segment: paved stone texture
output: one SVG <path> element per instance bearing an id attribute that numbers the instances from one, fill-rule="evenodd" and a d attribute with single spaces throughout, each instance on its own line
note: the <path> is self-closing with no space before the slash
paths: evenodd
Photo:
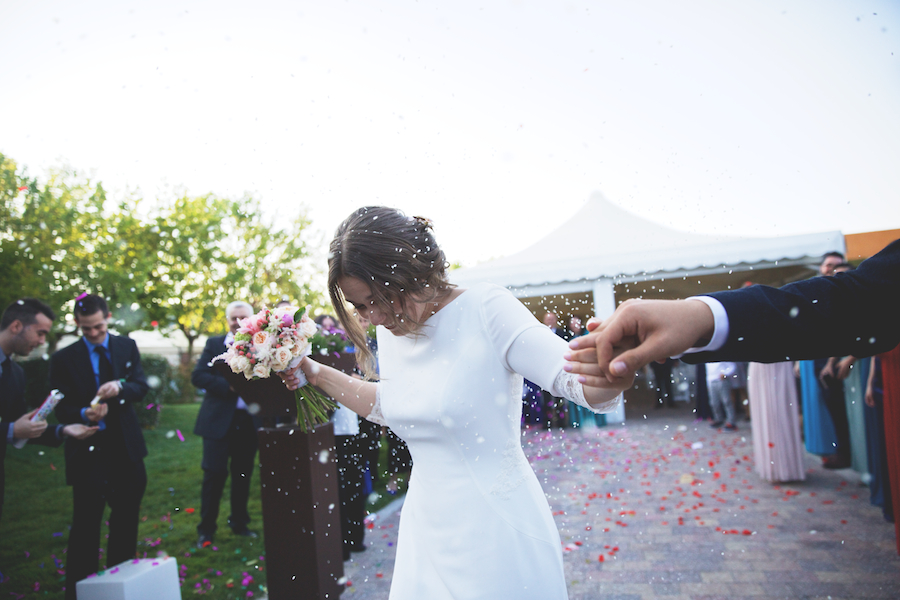
<path id="1" fill-rule="evenodd" d="M 900 559 L 896 551 L 893 526 L 883 519 L 880 509 L 870 504 L 868 490 L 853 470 L 830 471 L 823 469 L 817 456 L 807 455 L 807 480 L 798 483 L 772 484 L 761 480 L 754 471 L 749 423 L 741 422 L 739 432 L 715 431 L 703 423 L 694 424 L 688 409 L 664 410 L 620 425 L 593 430 L 535 431 L 522 433 L 527 455 L 544 488 L 560 532 L 570 599 L 630 599 L 703 600 L 719 598 L 900 598 Z M 388 598 L 400 512 L 379 515 L 366 534 L 367 549 L 345 564 L 347 587 L 341 597 L 347 600 L 382 600 Z"/>

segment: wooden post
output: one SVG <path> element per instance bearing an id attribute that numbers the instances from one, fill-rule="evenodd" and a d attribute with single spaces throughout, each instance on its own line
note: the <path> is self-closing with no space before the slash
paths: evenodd
<path id="1" fill-rule="evenodd" d="M 219 370 L 250 407 L 257 405 L 264 424 L 258 431 L 259 443 L 260 477 L 268 595 L 271 600 L 322 600 L 338 598 L 344 589 L 338 476 L 334 458 L 335 443 L 332 423 L 321 425 L 306 435 L 296 425 L 296 407 L 294 393 L 288 390 L 277 376 L 266 379 L 246 380 L 241 374 L 234 374 L 225 363 L 217 363 Z M 315 357 L 321 362 L 346 370 L 354 361 L 352 354 L 339 357 Z"/>
<path id="2" fill-rule="evenodd" d="M 341 579 L 343 575 L 342 548 L 338 480 L 334 457 L 333 425 L 327 422 L 306 435 L 296 427 L 260 428 L 259 433 L 259 450 L 268 593 L 270 600 L 338 598 L 343 590 Z"/>

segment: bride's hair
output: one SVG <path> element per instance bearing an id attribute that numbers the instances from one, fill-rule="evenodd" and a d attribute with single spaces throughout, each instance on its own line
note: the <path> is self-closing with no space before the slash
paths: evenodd
<path id="1" fill-rule="evenodd" d="M 414 313 L 413 302 L 428 302 L 438 300 L 447 294 L 453 286 L 448 280 L 446 272 L 448 265 L 444 254 L 434 239 L 431 221 L 421 217 L 408 217 L 396 209 L 380 206 L 358 208 L 338 228 L 330 245 L 328 260 L 328 289 L 333 306 L 357 350 L 358 362 L 367 376 L 374 376 L 374 360 L 366 341 L 366 335 L 355 314 L 351 313 L 338 282 L 342 277 L 352 277 L 367 283 L 375 303 L 397 317 L 397 326 L 401 333 L 415 333 L 421 326 Z"/>

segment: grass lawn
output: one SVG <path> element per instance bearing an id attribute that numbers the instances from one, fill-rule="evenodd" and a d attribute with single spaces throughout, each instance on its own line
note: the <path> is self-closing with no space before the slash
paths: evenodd
<path id="1" fill-rule="evenodd" d="M 200 502 L 202 438 L 191 434 L 199 405 L 166 405 L 158 429 L 144 432 L 149 454 L 145 461 L 148 474 L 148 486 L 142 501 L 138 551 L 140 557 L 172 556 L 177 559 L 182 580 L 182 595 L 203 594 L 215 599 L 242 599 L 261 595 L 265 589 L 265 558 L 258 473 L 254 477 L 249 504 L 251 528 L 261 535 L 256 540 L 233 536 L 226 523 L 229 510 L 229 488 L 227 484 L 221 506 L 218 531 L 213 548 L 195 549 Z M 62 599 L 67 542 L 72 512 L 71 488 L 65 485 L 63 449 L 29 445 L 21 450 L 8 449 L 6 459 L 6 493 L 0 532 L 0 597 L 20 599 L 40 598 Z M 370 499 L 369 509 L 372 513 L 394 499 L 383 491 L 383 478 Z M 386 444 L 382 444 L 381 464 L 385 464 Z"/>

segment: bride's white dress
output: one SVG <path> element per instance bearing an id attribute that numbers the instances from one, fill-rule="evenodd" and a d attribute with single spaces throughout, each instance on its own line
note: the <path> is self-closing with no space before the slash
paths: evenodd
<path id="1" fill-rule="evenodd" d="M 567 598 L 560 539 L 544 493 L 521 448 L 520 433 L 522 375 L 555 394 L 572 398 L 575 378 L 562 371 L 566 344 L 538 321 L 504 288 L 483 283 L 468 289 L 430 318 L 419 335 L 400 337 L 378 328 L 380 381 L 376 405 L 369 419 L 387 425 L 408 444 L 413 460 L 412 475 L 401 515 L 395 568 L 390 600 L 494 599 L 505 598 L 550 600 Z M 597 410 L 614 410 L 618 397 Z"/>

